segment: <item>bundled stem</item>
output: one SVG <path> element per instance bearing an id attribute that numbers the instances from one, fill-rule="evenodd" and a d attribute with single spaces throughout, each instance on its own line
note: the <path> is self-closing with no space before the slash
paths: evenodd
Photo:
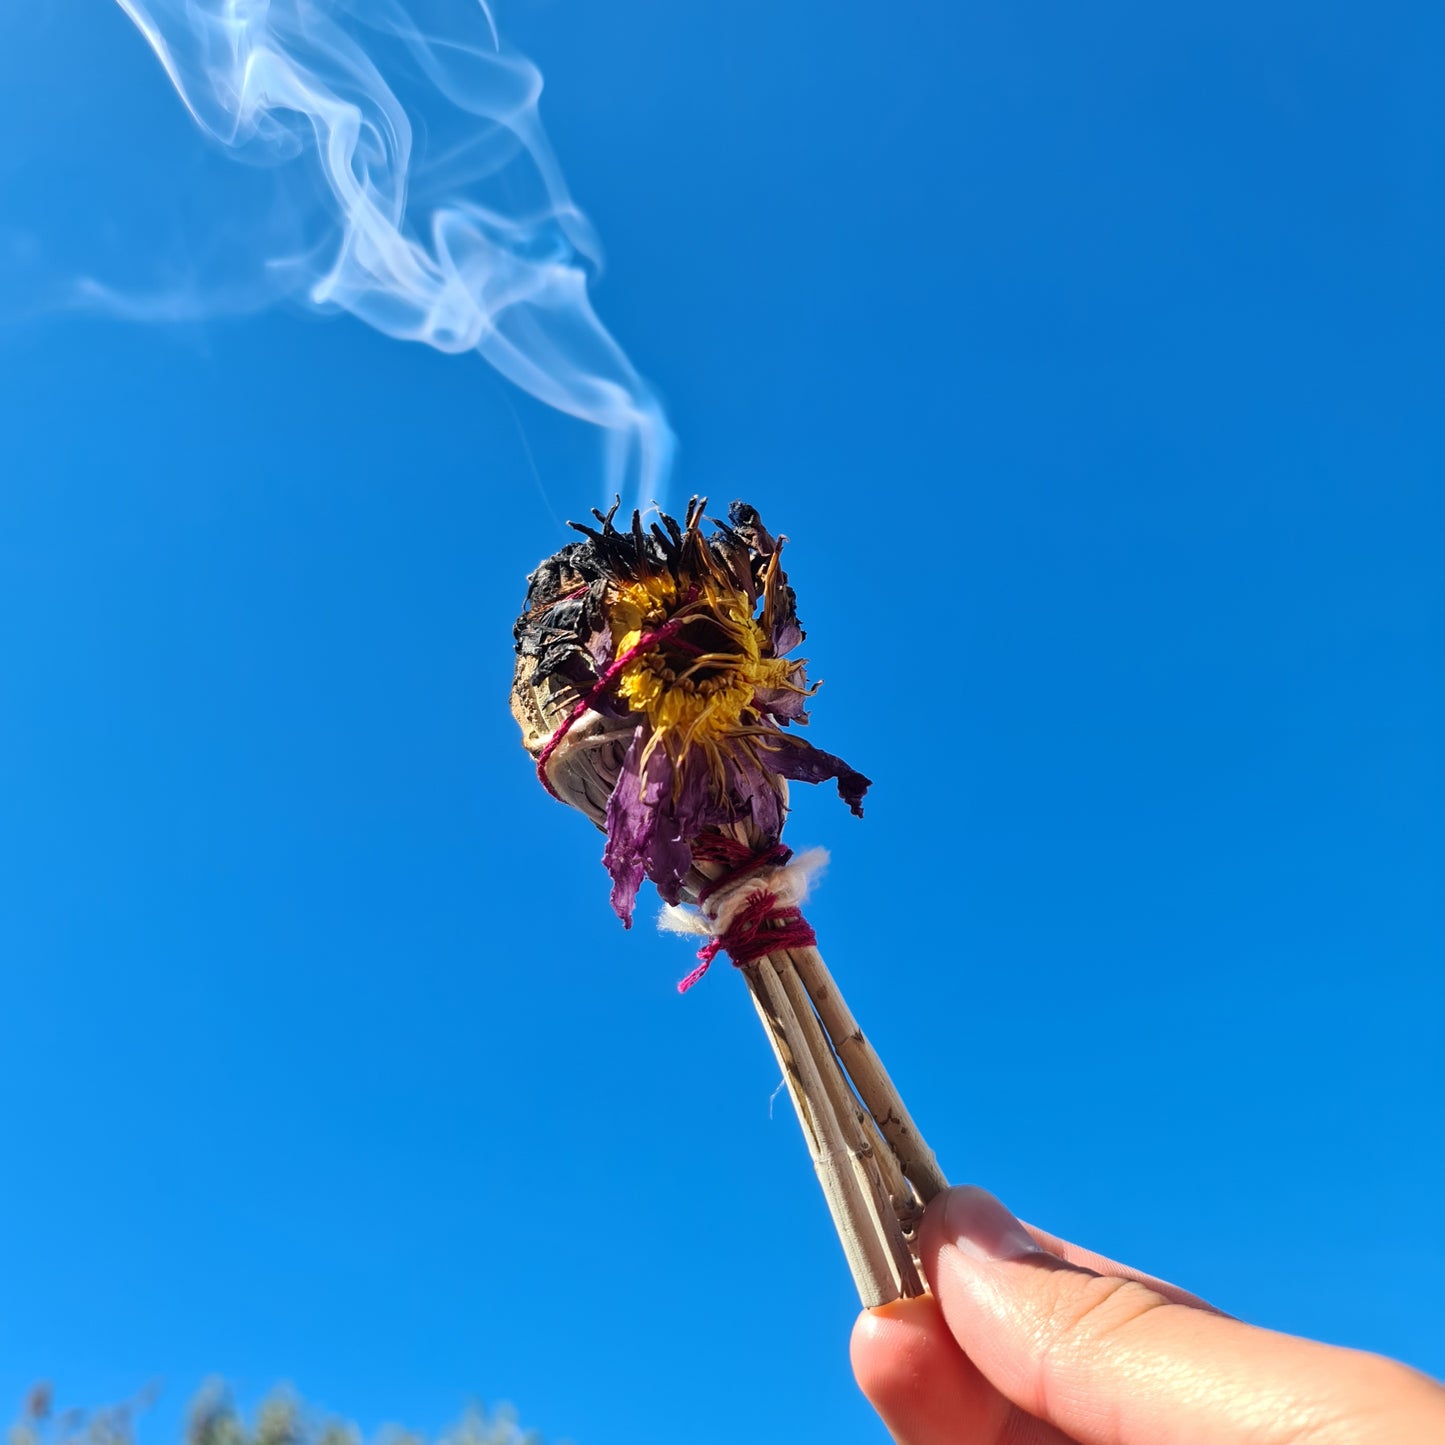
<path id="1" fill-rule="evenodd" d="M 888 1073 L 864 1035 L 816 947 L 781 949 L 740 968 L 794 1104 L 826 1201 L 863 1305 L 870 1307 L 925 1292 L 912 1244 L 926 1202 L 948 1186 L 933 1154 L 923 1140 Z M 714 864 L 698 863 L 696 884 L 688 890 L 695 898 L 720 871 Z M 758 846 L 743 827 L 730 830 L 742 842 Z"/>
<path id="2" fill-rule="evenodd" d="M 814 1166 L 862 1302 L 870 1306 L 920 1291 L 917 1274 L 902 1238 L 895 1214 L 885 1207 L 865 1164 L 871 1152 L 860 1137 L 851 1105 L 841 1100 L 828 1077 L 831 1059 L 810 1006 L 804 1001 L 799 1009 L 782 975 L 797 979 L 784 953 L 776 962 L 770 956 L 745 970 L 753 1000 L 780 1066 L 810 1149 Z"/>
<path id="3" fill-rule="evenodd" d="M 923 1206 L 949 1186 L 935 1156 L 924 1140 L 884 1066 L 855 1019 L 816 947 L 790 951 L 796 970 L 833 1043 L 842 1065 Z"/>

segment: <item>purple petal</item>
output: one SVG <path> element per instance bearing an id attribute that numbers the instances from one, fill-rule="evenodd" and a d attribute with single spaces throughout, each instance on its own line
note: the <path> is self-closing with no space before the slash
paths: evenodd
<path id="1" fill-rule="evenodd" d="M 646 860 L 657 829 L 659 804 L 670 794 L 671 768 L 663 748 L 655 749 L 647 763 L 646 776 L 642 776 L 642 757 L 645 746 L 645 728 L 639 727 L 627 752 L 619 778 L 608 801 L 605 824 L 607 839 L 602 860 L 613 881 L 611 905 L 626 927 L 630 928 L 637 895 L 644 875 Z"/>
<path id="2" fill-rule="evenodd" d="M 767 774 L 748 759 L 740 757 L 727 763 L 727 788 L 729 799 L 748 813 L 754 825 L 769 843 L 777 841 L 782 831 L 785 809 L 779 787 Z"/>
<path id="3" fill-rule="evenodd" d="M 816 748 L 794 735 L 780 733 L 778 745 L 759 745 L 758 750 L 766 765 L 782 776 L 791 780 L 814 783 L 835 779 L 839 795 L 858 818 L 863 816 L 862 799 L 872 781 L 851 768 L 840 758 Z"/>
<path id="4" fill-rule="evenodd" d="M 773 655 L 782 657 L 802 643 L 805 635 L 794 616 L 780 617 L 774 628 L 771 640 Z"/>
<path id="5" fill-rule="evenodd" d="M 659 822 L 648 852 L 647 871 L 665 902 L 675 904 L 680 901 L 682 884 L 692 865 L 691 842 L 715 819 L 707 768 L 695 765 L 700 760 L 694 759 L 692 765 L 683 768 L 676 798 L 669 796 L 659 815 Z"/>
<path id="6" fill-rule="evenodd" d="M 805 707 L 808 697 L 806 693 L 789 688 L 756 689 L 754 696 L 754 706 L 760 711 L 770 715 L 775 719 L 787 722 L 806 722 L 807 716 Z"/>

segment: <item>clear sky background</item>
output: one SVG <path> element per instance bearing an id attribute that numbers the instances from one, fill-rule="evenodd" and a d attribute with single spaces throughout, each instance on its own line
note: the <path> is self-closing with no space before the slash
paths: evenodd
<path id="1" fill-rule="evenodd" d="M 1427 3 L 1140 4 L 513 3 L 498 18 L 547 76 L 543 118 L 610 257 L 597 305 L 667 403 L 682 446 L 672 496 L 746 497 L 787 534 L 819 695 L 811 736 L 876 779 L 862 824 L 829 796 L 800 796 L 789 837 L 834 853 L 812 913 L 827 956 L 952 1178 L 989 1185 L 1027 1219 L 1181 1283 L 1248 1319 L 1445 1368 L 1445 901 L 1445 99 L 1445 17 Z M 851 1284 L 742 986 L 726 969 L 679 999 L 686 945 L 611 917 L 597 834 L 539 790 L 507 710 L 512 624 L 528 571 L 602 491 L 595 450 L 580 428 L 519 399 L 480 364 L 289 312 L 171 330 L 24 312 L 25 277 L 80 266 L 142 269 L 136 237 L 175 235 L 206 149 L 120 9 L 79 0 L 10 0 L 0 15 L 0 213 L 10 286 L 0 338 L 0 1145 L 0 1410 L 45 1376 L 65 1403 L 102 1403 L 162 1378 L 153 1442 L 212 1372 L 252 1400 L 279 1380 L 364 1423 L 437 1428 L 477 1396 L 577 1445 L 883 1439 L 846 1370 Z"/>

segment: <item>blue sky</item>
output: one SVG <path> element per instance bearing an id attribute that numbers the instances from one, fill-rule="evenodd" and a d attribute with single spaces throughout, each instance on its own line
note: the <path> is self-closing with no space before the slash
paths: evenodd
<path id="1" fill-rule="evenodd" d="M 813 737 L 876 779 L 864 823 L 826 796 L 799 796 L 789 838 L 834 853 L 811 914 L 832 965 L 952 1178 L 989 1185 L 1029 1220 L 1180 1282 L 1244 1317 L 1444 1369 L 1445 687 L 1444 110 L 1438 78 L 1445 24 L 1433 7 L 1225 3 L 1188 13 L 1145 5 L 675 6 L 554 0 L 501 8 L 501 26 L 548 78 L 542 111 L 568 179 L 608 253 L 597 306 L 666 403 L 681 446 L 673 495 L 745 496 L 787 534 L 816 677 Z M 589 436 L 498 382 L 482 365 L 290 310 L 169 330 L 36 312 L 25 288 L 82 266 L 139 275 L 157 245 L 205 220 L 223 176 L 118 7 L 31 0 L 0 15 L 0 101 L 8 110 L 0 227 L 11 256 L 0 339 L 0 614 L 6 681 L 0 719 L 0 1128 L 0 1403 L 48 1376 L 65 1402 L 99 1403 L 163 1379 L 155 1440 L 207 1374 L 225 1374 L 249 1400 L 279 1380 L 364 1423 L 437 1427 L 478 1396 L 576 1443 L 883 1438 L 846 1373 L 852 1290 L 772 1064 L 739 981 L 724 971 L 679 1000 L 686 946 L 611 917 L 597 834 L 538 790 L 505 704 L 523 578 L 603 485 Z"/>

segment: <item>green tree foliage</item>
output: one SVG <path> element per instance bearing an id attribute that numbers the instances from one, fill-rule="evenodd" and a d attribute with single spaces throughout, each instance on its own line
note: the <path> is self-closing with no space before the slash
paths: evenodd
<path id="1" fill-rule="evenodd" d="M 229 1389 L 217 1382 L 204 1387 L 191 1404 L 184 1445 L 367 1445 L 357 1425 L 313 1410 L 289 1390 L 278 1390 L 263 1401 L 249 1421 L 237 1409 Z M 43 1385 L 32 1390 L 8 1435 L 8 1445 L 135 1445 L 135 1419 L 155 1398 L 152 1390 L 127 1403 L 94 1410 L 55 1410 L 50 1387 Z M 373 1445 L 545 1445 L 539 1435 L 521 1429 L 507 1408 L 490 1415 L 474 1408 L 433 1441 L 424 1435 L 394 1427 L 383 1430 Z"/>

